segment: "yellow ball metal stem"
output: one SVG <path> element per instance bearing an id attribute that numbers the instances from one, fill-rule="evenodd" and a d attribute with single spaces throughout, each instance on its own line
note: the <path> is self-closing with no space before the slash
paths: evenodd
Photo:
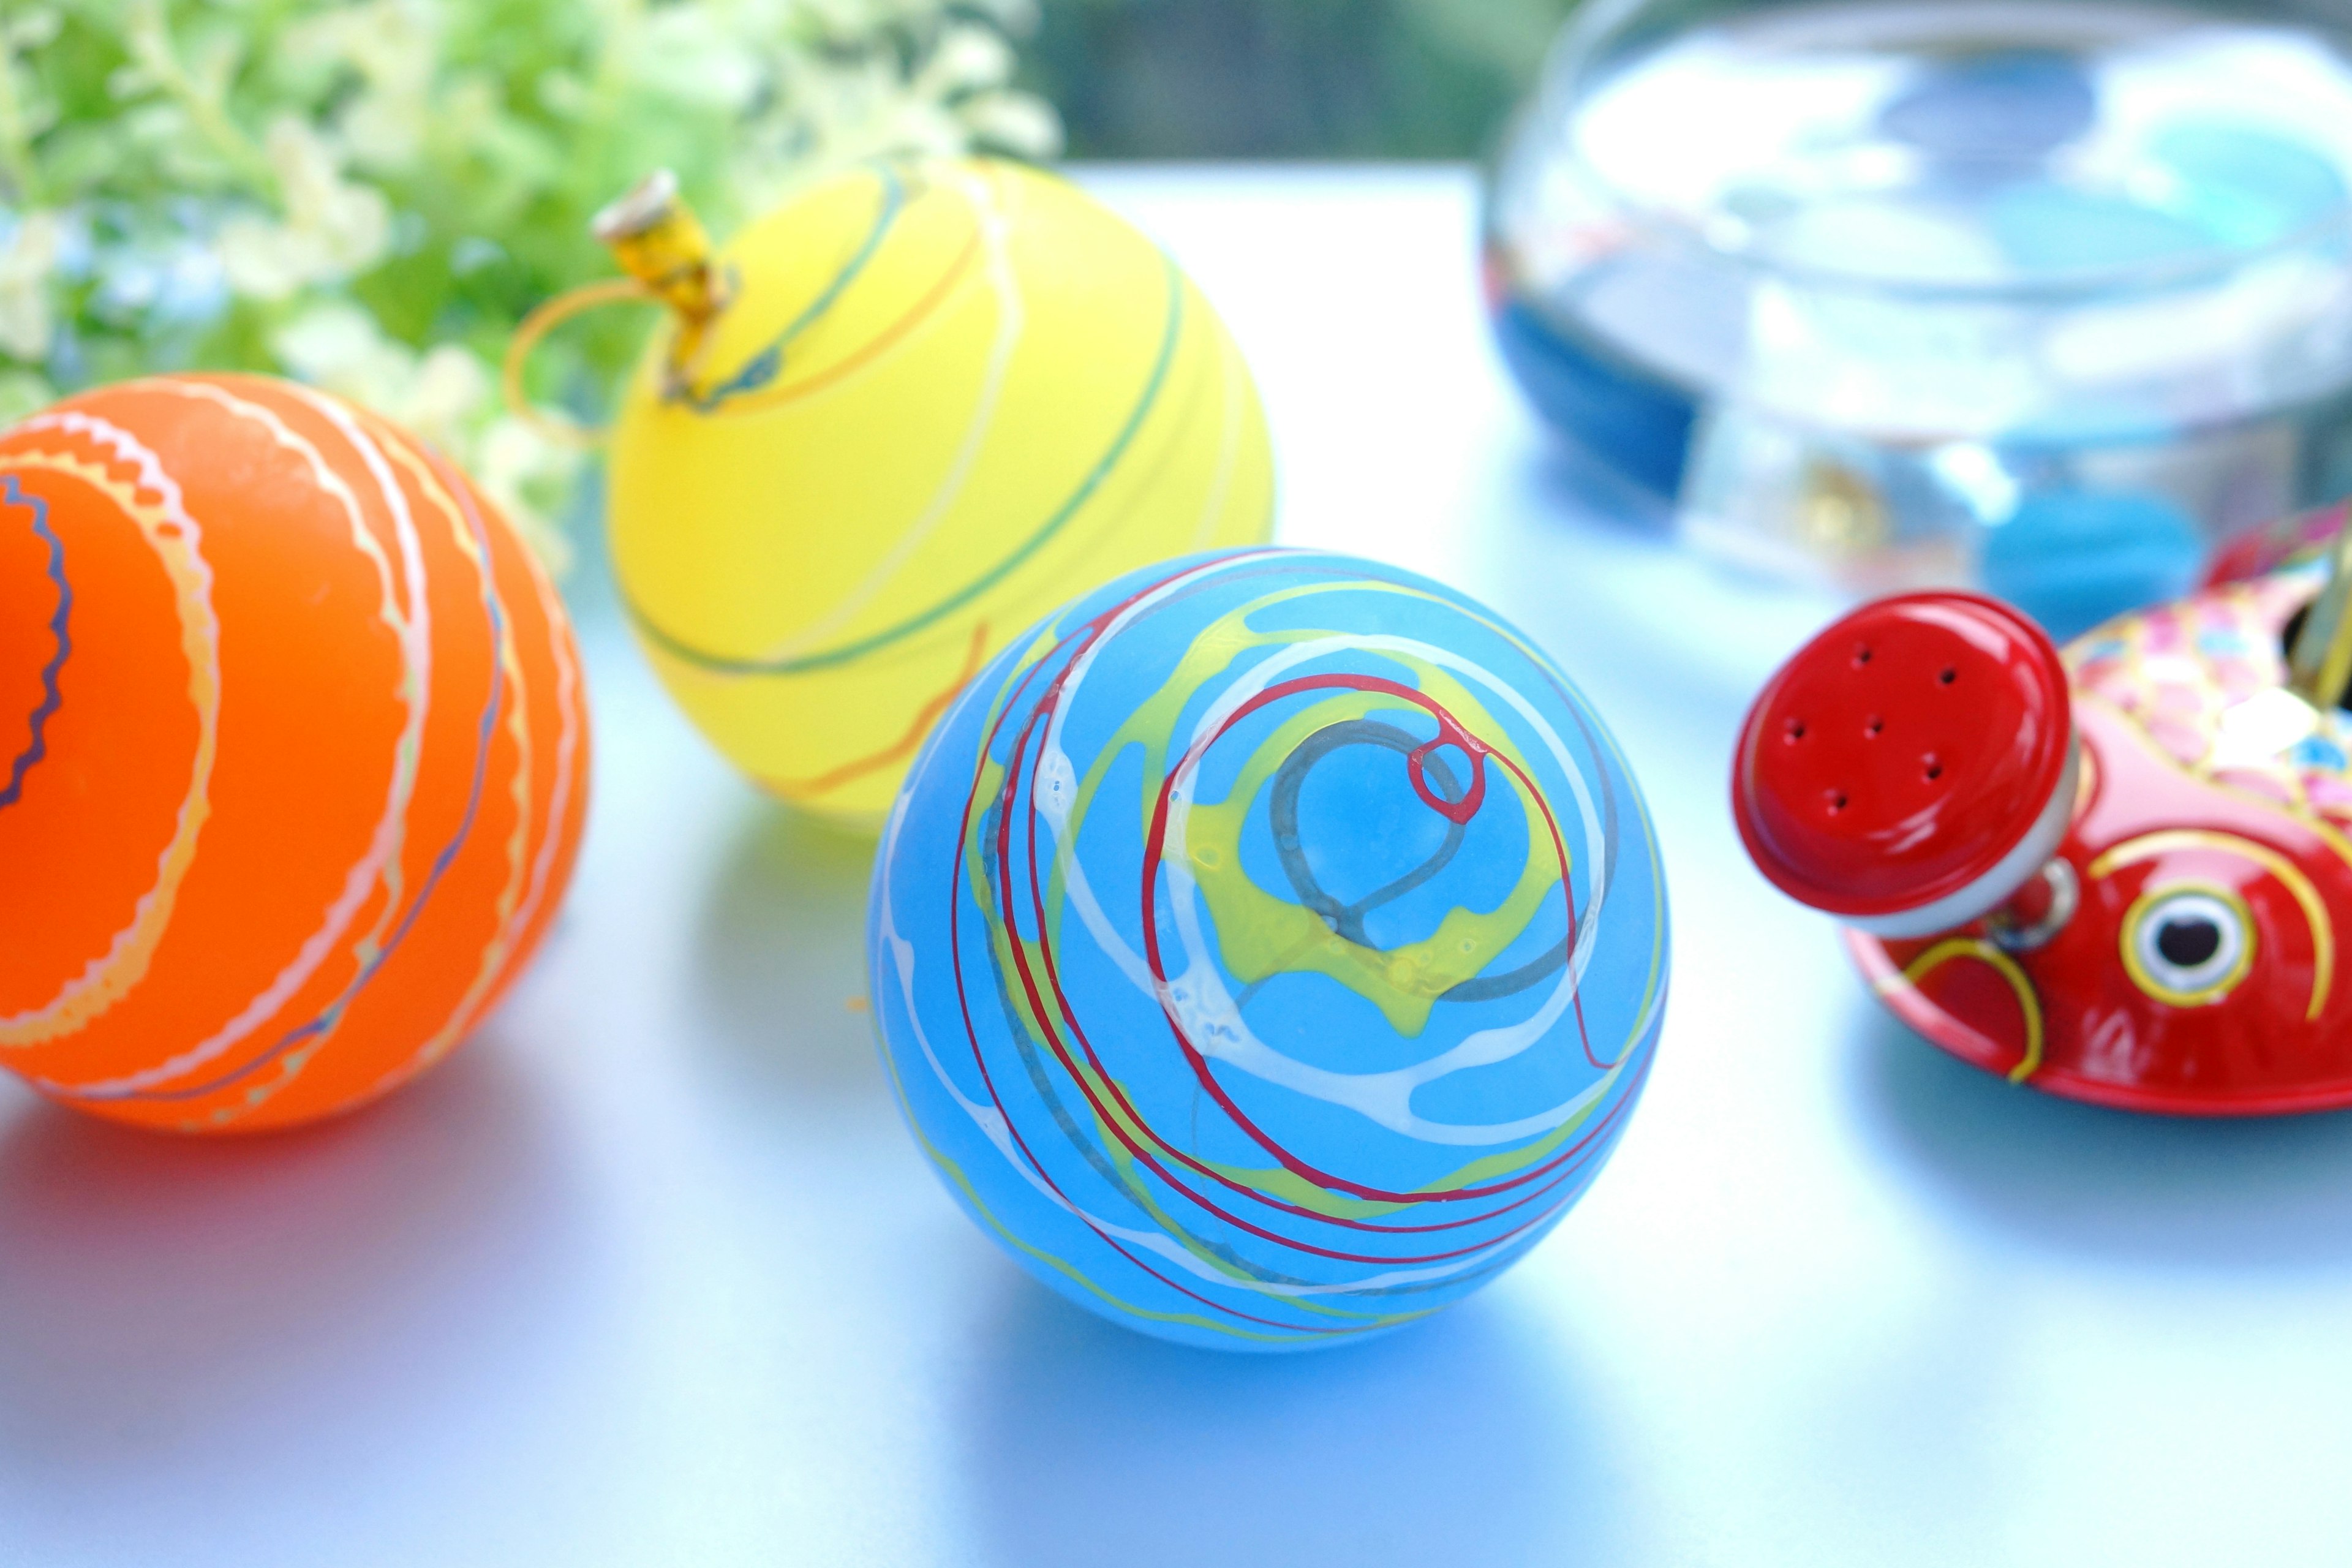
<path id="1" fill-rule="evenodd" d="M 1272 463 L 1263 416 L 1240 353 L 1198 290 L 1150 241 L 1067 182 L 1009 162 L 883 159 L 816 184 L 709 257 L 696 252 L 698 228 L 673 199 L 643 201 L 615 254 L 675 308 L 648 347 L 614 426 L 608 488 L 613 562 L 631 617 L 657 673 L 707 735 L 761 784 L 814 811 L 877 826 L 930 723 L 991 653 L 1076 593 L 1134 567 L 1190 551 L 1264 541 L 1271 529 Z"/>

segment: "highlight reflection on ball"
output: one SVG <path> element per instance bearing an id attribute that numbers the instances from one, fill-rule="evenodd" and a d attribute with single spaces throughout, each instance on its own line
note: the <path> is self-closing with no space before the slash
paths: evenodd
<path id="1" fill-rule="evenodd" d="M 1016 639 L 960 698 L 925 747 L 887 825 L 869 915 L 870 985 L 886 1058 L 916 1136 L 961 1203 L 1034 1274 L 1086 1306 L 1146 1331 L 1223 1348 L 1286 1349 L 1336 1342 L 1393 1327 L 1459 1300 L 1523 1254 L 1584 1190 L 1612 1149 L 1651 1066 L 1667 984 L 1667 918 L 1654 834 L 1639 791 L 1601 721 L 1546 657 L 1475 601 L 1412 575 L 1341 555 L 1261 549 L 1195 557 L 1129 574 Z"/>
<path id="2" fill-rule="evenodd" d="M 555 592 L 510 527 L 446 459 L 362 409 L 311 389 L 250 376 L 159 376 L 79 395 L 0 433 L 0 1061 L 64 1103 L 115 1119 L 194 1131 L 260 1129 L 331 1114 L 384 1091 L 446 1055 L 494 1003 L 538 942 L 566 884 L 584 809 L 589 721 L 570 628 Z"/>
<path id="3" fill-rule="evenodd" d="M 847 819 L 877 823 L 928 726 L 991 652 L 1076 591 L 1144 563 L 1205 547 L 1263 541 L 1270 529 L 1273 482 L 1265 427 L 1246 366 L 1205 299 L 1156 247 L 1090 197 L 1057 177 L 1002 161 L 889 159 L 827 180 L 749 227 L 717 259 L 729 292 L 681 365 L 676 321 L 651 343 L 616 423 L 610 468 L 611 538 L 616 571 L 636 628 L 665 683 L 716 745 L 766 787 L 802 805 Z"/>

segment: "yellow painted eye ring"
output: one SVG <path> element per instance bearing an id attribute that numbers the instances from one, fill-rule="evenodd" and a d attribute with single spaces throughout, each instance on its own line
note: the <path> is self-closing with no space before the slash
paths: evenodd
<path id="1" fill-rule="evenodd" d="M 2170 882 L 2145 889 L 2125 913 L 2119 944 L 2123 963 L 2133 982 L 2148 996 L 2174 1006 L 2186 1007 L 2217 1003 L 2243 980 L 2252 965 L 2256 946 L 2255 928 L 2250 909 L 2237 890 L 2215 883 L 2200 882 Z M 2158 970 L 2166 961 L 2159 956 L 2153 963 L 2141 940 L 2153 930 L 2153 918 L 2168 906 L 2193 900 L 2216 907 L 2234 921 L 2235 950 L 2225 968 L 2216 976 L 2189 987 L 2172 984 Z"/>

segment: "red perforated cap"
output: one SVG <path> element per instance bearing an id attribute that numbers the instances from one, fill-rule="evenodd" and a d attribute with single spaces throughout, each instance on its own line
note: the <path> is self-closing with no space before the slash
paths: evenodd
<path id="1" fill-rule="evenodd" d="M 2033 829 L 2065 778 L 2073 721 L 2065 670 L 2049 637 L 2024 615 L 1982 595 L 1942 591 L 1897 596 L 1870 604 L 1826 628 L 1775 674 L 1749 710 L 1736 750 L 1732 784 L 1733 809 L 1747 851 L 1768 879 L 1801 902 L 1838 915 L 1871 918 L 1923 909 L 1988 876 Z"/>

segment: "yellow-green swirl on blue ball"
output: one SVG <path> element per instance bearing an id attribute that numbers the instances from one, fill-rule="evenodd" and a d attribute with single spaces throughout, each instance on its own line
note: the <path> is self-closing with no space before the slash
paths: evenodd
<path id="1" fill-rule="evenodd" d="M 961 1203 L 1034 1274 L 1084 1305 L 1150 1333 L 1231 1349 L 1291 1349 L 1339 1342 L 1397 1326 L 1461 1298 L 1519 1258 L 1583 1192 L 1612 1150 L 1651 1067 L 1667 985 L 1667 911 L 1654 832 L 1638 788 L 1605 728 L 1561 671 L 1518 633 L 1468 597 L 1409 574 L 1338 554 L 1255 549 L 1189 558 L 1123 576 L 1013 642 L 962 694 L 928 742 L 888 818 L 869 911 L 870 985 L 886 1058 L 914 1133 Z"/>

